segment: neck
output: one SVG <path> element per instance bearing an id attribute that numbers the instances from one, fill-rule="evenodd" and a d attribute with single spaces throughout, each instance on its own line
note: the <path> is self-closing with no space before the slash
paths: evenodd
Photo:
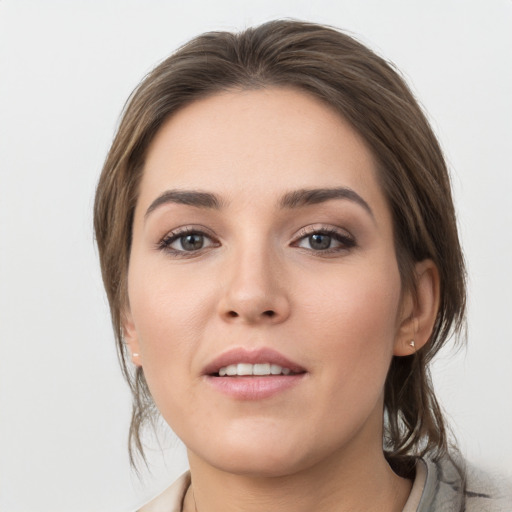
<path id="1" fill-rule="evenodd" d="M 396 475 L 387 464 L 380 446 L 371 448 L 367 446 L 363 453 L 334 453 L 320 462 L 291 474 L 283 476 L 272 476 L 244 475 L 228 473 L 210 465 L 189 451 L 189 457 L 192 479 L 192 483 L 184 504 L 184 510 L 192 512 L 259 512 L 263 510 L 270 512 L 309 512 L 313 510 L 320 512 L 376 511 L 383 512 L 401 512 L 411 490 L 411 482 Z"/>

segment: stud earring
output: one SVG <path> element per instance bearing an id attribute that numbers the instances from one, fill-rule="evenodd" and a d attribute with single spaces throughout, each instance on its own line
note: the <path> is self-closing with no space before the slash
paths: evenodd
<path id="1" fill-rule="evenodd" d="M 411 347 L 411 348 L 415 349 L 415 341 L 413 340 L 412 339 L 409 343 L 409 344 Z"/>

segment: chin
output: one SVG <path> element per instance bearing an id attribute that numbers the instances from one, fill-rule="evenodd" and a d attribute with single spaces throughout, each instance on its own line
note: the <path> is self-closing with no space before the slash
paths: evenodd
<path id="1" fill-rule="evenodd" d="M 212 465 L 225 472 L 233 474 L 255 478 L 273 478 L 287 476 L 299 472 L 308 466 L 303 460 L 302 462 L 291 460 L 285 457 L 268 457 L 264 458 L 260 457 L 251 460 L 247 458 L 241 458 L 239 454 L 236 460 L 218 460 Z"/>
<path id="2" fill-rule="evenodd" d="M 312 456 L 308 455 L 306 451 L 297 449 L 305 446 L 301 443 L 287 441 L 280 438 L 269 439 L 268 435 L 266 440 L 246 439 L 242 442 L 236 442 L 236 439 L 228 439 L 223 442 L 217 439 L 215 448 L 209 447 L 203 451 L 194 451 L 195 455 L 210 465 L 222 471 L 232 474 L 263 478 L 287 476 L 302 471 L 316 462 Z"/>

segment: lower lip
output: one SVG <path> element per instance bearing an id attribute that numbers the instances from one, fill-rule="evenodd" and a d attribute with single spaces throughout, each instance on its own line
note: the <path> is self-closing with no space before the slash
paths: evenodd
<path id="1" fill-rule="evenodd" d="M 217 377 L 211 376 L 206 377 L 208 383 L 216 390 L 235 399 L 244 400 L 259 400 L 271 397 L 287 390 L 299 384 L 306 374 L 304 373 L 292 375 L 262 376 Z"/>

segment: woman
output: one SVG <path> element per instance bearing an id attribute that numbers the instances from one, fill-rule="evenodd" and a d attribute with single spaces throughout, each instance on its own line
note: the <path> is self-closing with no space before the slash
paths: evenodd
<path id="1" fill-rule="evenodd" d="M 438 143 L 422 112 L 404 82 L 389 64 L 353 39 L 330 28 L 300 22 L 275 21 L 239 34 L 209 33 L 192 40 L 148 75 L 130 99 L 100 178 L 95 205 L 95 225 L 103 275 L 125 376 L 131 386 L 134 402 L 130 435 L 133 448 L 143 455 L 139 431 L 157 410 L 186 445 L 191 471 L 142 510 L 225 511 L 465 510 L 501 509 L 488 482 L 474 479 L 448 452 L 444 422 L 430 382 L 428 365 L 441 346 L 464 325 L 465 277 L 447 170 Z"/>

